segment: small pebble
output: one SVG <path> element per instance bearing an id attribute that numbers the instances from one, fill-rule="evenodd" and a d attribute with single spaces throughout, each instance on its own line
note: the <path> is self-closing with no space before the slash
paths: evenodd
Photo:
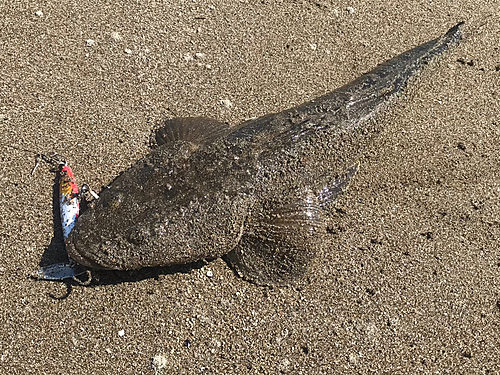
<path id="1" fill-rule="evenodd" d="M 228 99 L 223 99 L 222 101 L 221 99 L 221 104 L 225 107 L 229 109 L 233 107 L 233 103 Z"/>
<path id="2" fill-rule="evenodd" d="M 114 41 L 119 42 L 123 40 L 122 36 L 117 32 L 112 32 L 111 35 L 111 37 Z"/>
<path id="3" fill-rule="evenodd" d="M 35 14 L 37 17 L 41 17 L 43 16 L 43 12 L 40 10 L 39 10 L 35 12 Z"/>
<path id="4" fill-rule="evenodd" d="M 348 357 L 350 363 L 354 365 L 356 365 L 358 362 L 358 356 L 354 353 L 350 353 Z"/>
<path id="5" fill-rule="evenodd" d="M 151 364 L 153 368 L 153 369 L 157 374 L 160 373 L 167 368 L 168 363 L 167 358 L 163 355 L 157 355 L 152 357 Z"/>
<path id="6" fill-rule="evenodd" d="M 204 53 L 196 53 L 195 56 L 195 58 L 200 60 L 205 58 L 206 56 L 206 54 Z"/>
<path id="7" fill-rule="evenodd" d="M 288 370 L 291 364 L 290 360 L 288 358 L 284 358 L 278 365 L 278 370 L 279 368 L 280 372 L 289 372 L 286 370 Z"/>
<path id="8" fill-rule="evenodd" d="M 347 13 L 352 14 L 355 12 L 354 8 L 352 7 L 347 7 L 346 9 Z"/>
<path id="9" fill-rule="evenodd" d="M 183 56 L 183 57 L 186 62 L 188 62 L 192 60 L 193 60 L 193 56 L 190 54 L 188 53 Z"/>
<path id="10" fill-rule="evenodd" d="M 124 330 L 120 330 L 119 332 L 118 330 L 118 334 L 121 338 L 122 337 L 125 335 L 125 331 Z"/>
<path id="11" fill-rule="evenodd" d="M 213 276 L 213 272 L 210 270 L 209 269 L 206 273 L 206 276 L 210 278 L 214 277 Z"/>
<path id="12" fill-rule="evenodd" d="M 123 51 L 127 54 L 132 54 L 132 50 L 127 48 Z"/>
<path id="13" fill-rule="evenodd" d="M 316 43 L 312 43 L 308 45 L 310 46 L 310 47 L 314 52 L 317 48 L 317 44 Z"/>
<path id="14" fill-rule="evenodd" d="M 86 45 L 87 47 L 91 47 L 95 46 L 95 41 L 91 39 L 87 39 L 86 41 Z"/>

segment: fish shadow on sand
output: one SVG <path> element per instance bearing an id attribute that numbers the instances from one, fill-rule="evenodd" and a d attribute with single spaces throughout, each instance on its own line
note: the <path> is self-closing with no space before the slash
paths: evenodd
<path id="1" fill-rule="evenodd" d="M 203 268 L 209 261 L 205 260 L 188 264 L 165 267 L 142 268 L 138 270 L 122 271 L 98 270 L 92 270 L 90 280 L 87 275 L 83 275 L 78 279 L 49 280 L 52 282 L 58 282 L 66 285 L 66 292 L 61 296 L 57 296 L 49 292 L 50 298 L 57 300 L 65 300 L 70 296 L 74 286 L 87 287 L 95 287 L 100 286 L 115 285 L 123 283 L 132 283 L 147 279 L 152 279 L 159 280 L 161 276 L 171 275 L 181 273 L 189 273 L 193 270 Z"/>
<path id="2" fill-rule="evenodd" d="M 207 265 L 209 261 L 204 260 L 187 264 L 164 267 L 159 267 L 143 268 L 138 270 L 122 271 L 98 270 L 92 270 L 92 279 L 90 286 L 114 285 L 122 283 L 135 282 L 147 279 L 152 279 L 159 280 L 160 276 L 171 275 L 181 273 L 187 274 L 196 269 L 200 269 Z"/>

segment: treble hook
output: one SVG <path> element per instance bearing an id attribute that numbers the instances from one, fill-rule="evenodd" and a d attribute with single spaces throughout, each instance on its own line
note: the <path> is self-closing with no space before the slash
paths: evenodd
<path id="1" fill-rule="evenodd" d="M 35 165 L 31 172 L 30 171 L 30 176 L 33 176 L 35 171 L 39 166 L 41 161 L 45 162 L 50 165 L 55 169 L 57 170 L 66 165 L 66 157 L 60 154 L 54 153 L 50 154 L 52 155 L 47 155 L 39 153 L 40 154 L 36 154 L 35 159 Z"/>

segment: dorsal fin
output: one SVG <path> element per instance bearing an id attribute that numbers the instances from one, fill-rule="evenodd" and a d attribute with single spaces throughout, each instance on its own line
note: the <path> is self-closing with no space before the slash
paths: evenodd
<path id="1" fill-rule="evenodd" d="M 165 121 L 162 127 L 155 131 L 155 141 L 158 146 L 172 142 L 181 141 L 185 141 L 190 142 L 196 145 L 208 145 L 225 136 L 230 133 L 230 128 L 228 124 L 214 119 L 201 117 L 182 117 L 180 118 L 174 118 Z"/>

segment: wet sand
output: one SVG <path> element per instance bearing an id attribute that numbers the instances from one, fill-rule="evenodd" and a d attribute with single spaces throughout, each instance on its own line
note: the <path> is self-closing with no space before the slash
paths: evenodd
<path id="1" fill-rule="evenodd" d="M 500 74 L 498 5 L 460 0 L 455 2 L 394 2 L 270 1 L 188 1 L 115 4 L 111 2 L 40 2 L 37 6 L 11 0 L 0 6 L 2 32 L 0 36 L 0 166 L 0 373 L 11 374 L 272 374 L 417 373 L 500 374 Z M 29 175 L 36 152 L 58 152 L 66 156 L 80 183 L 85 181 L 98 190 L 147 152 L 150 132 L 168 117 L 204 115 L 237 124 L 245 119 L 294 106 L 339 87 L 390 57 L 441 35 L 462 19 L 467 24 L 463 43 L 427 68 L 388 113 L 377 118 L 386 127 L 360 162 L 361 168 L 347 193 L 338 202 L 329 224 L 329 240 L 323 253 L 314 261 L 306 278 L 295 287 L 271 288 L 256 286 L 238 278 L 221 259 L 189 269 L 167 270 L 159 274 L 105 275 L 98 285 L 68 287 L 63 283 L 35 281 L 28 276 L 44 261 L 60 258 L 62 243 L 53 219 L 53 176 L 43 164 L 32 179 Z"/>

